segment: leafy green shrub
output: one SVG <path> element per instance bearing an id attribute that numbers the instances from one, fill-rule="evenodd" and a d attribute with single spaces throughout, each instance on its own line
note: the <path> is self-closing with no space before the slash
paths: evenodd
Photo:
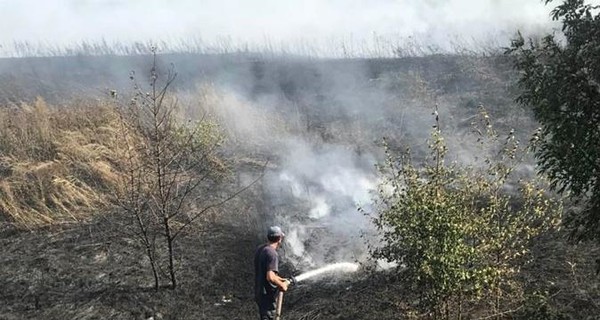
<path id="1" fill-rule="evenodd" d="M 515 168 L 522 163 L 526 151 L 516 139 L 512 130 L 502 142 L 493 128 L 486 113 L 482 111 L 480 121 L 475 126 L 476 131 L 482 135 L 478 141 L 485 150 L 500 147 L 495 156 L 485 157 L 482 162 L 467 166 L 456 163 L 447 163 L 445 158 L 448 150 L 440 128 L 436 110 L 436 123 L 429 142 L 430 155 L 420 167 L 412 163 L 409 149 L 405 154 L 394 155 L 386 145 L 386 162 L 379 167 L 382 179 L 377 198 L 378 210 L 372 218 L 381 235 L 382 245 L 372 250 L 373 257 L 397 263 L 407 281 L 421 298 L 417 308 L 436 317 L 448 318 L 451 304 L 456 304 L 456 313 L 461 315 L 463 302 L 490 297 L 495 314 L 502 311 L 501 301 L 519 291 L 519 286 L 514 277 L 518 272 L 528 251 L 528 243 L 531 238 L 557 225 L 561 204 L 547 196 L 543 183 L 533 178 L 513 179 Z"/>

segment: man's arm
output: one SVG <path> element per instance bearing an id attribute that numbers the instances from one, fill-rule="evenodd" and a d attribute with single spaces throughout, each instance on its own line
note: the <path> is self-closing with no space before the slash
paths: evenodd
<path id="1" fill-rule="evenodd" d="M 266 276 L 267 280 L 274 285 L 275 285 L 283 292 L 287 291 L 289 283 L 286 279 L 281 277 L 277 275 L 277 273 L 271 270 L 268 270 Z"/>

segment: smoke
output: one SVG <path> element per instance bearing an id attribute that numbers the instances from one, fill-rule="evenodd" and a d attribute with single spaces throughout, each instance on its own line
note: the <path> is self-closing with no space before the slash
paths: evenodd
<path id="1" fill-rule="evenodd" d="M 267 169 L 263 182 L 267 212 L 271 219 L 269 223 L 282 225 L 286 233 L 286 259 L 302 270 L 333 262 L 362 260 L 367 252 L 361 234 L 370 230 L 369 219 L 358 212 L 357 205 L 370 206 L 371 194 L 378 183 L 375 171 L 376 156 L 368 152 L 357 152 L 355 145 L 338 140 L 329 142 L 294 127 L 296 119 L 282 115 L 286 107 L 281 107 L 282 101 L 276 102 L 271 99 L 258 99 L 262 103 L 257 103 L 230 89 L 205 85 L 200 87 L 203 99 L 202 103 L 206 111 L 224 125 L 237 153 L 244 149 L 248 152 L 263 154 L 272 159 L 272 166 Z M 279 106 L 277 114 L 269 103 Z"/>
<path id="2" fill-rule="evenodd" d="M 268 173 L 266 177 L 266 184 L 271 198 L 272 212 L 276 215 L 276 219 L 288 230 L 289 236 L 285 239 L 292 251 L 287 255 L 299 269 L 304 269 L 332 262 L 347 260 L 362 260 L 366 252 L 365 245 L 360 236 L 371 229 L 368 219 L 357 211 L 357 205 L 370 206 L 372 193 L 378 183 L 374 170 L 375 158 L 370 154 L 359 155 L 348 146 L 332 144 L 312 144 L 303 139 L 297 138 L 286 141 L 283 146 L 280 167 Z"/>
<path id="3" fill-rule="evenodd" d="M 413 155 L 420 159 L 427 153 L 427 142 L 434 119 L 431 113 L 435 103 L 422 80 L 403 70 L 404 64 L 393 65 L 355 61 L 341 65 L 337 62 L 296 60 L 291 59 L 282 61 L 252 62 L 247 66 L 249 72 L 227 68 L 224 74 L 211 76 L 211 82 L 199 86 L 202 106 L 206 112 L 217 118 L 227 131 L 233 155 L 270 158 L 270 164 L 262 181 L 262 210 L 269 219 L 263 223 L 281 225 L 286 233 L 284 257 L 300 270 L 306 270 L 341 261 L 364 261 L 368 254 L 365 240 L 376 236 L 370 219 L 357 210 L 359 206 L 372 213 L 374 191 L 381 184 L 375 165 L 383 160 L 381 141 L 384 135 L 396 140 L 391 143 L 396 147 L 411 146 Z M 457 79 L 446 89 L 440 89 L 439 106 L 444 132 L 449 135 L 448 142 L 453 143 L 451 160 L 469 164 L 481 151 L 464 144 L 469 128 L 458 127 L 457 122 L 465 126 L 473 119 L 463 119 L 462 112 L 475 116 L 459 106 L 466 97 L 480 99 L 469 95 L 479 90 L 467 81 Z M 422 70 L 422 75 L 434 79 L 445 72 L 445 66 L 432 63 L 430 71 Z M 191 92 L 189 101 L 198 101 L 196 92 Z"/>
<path id="4" fill-rule="evenodd" d="M 0 29 L 12 31 L 0 34 L 0 41 L 7 49 L 13 41 L 26 41 L 54 46 L 64 46 L 85 40 L 114 42 L 153 41 L 164 40 L 173 44 L 201 39 L 203 45 L 234 49 L 248 46 L 266 49 L 276 47 L 282 50 L 327 53 L 340 50 L 361 51 L 377 51 L 401 41 L 411 41 L 410 36 L 418 37 L 421 44 L 448 49 L 458 42 L 463 44 L 476 43 L 504 42 L 518 29 L 525 31 L 547 30 L 551 27 L 548 16 L 549 9 L 539 0 L 401 0 L 290 0 L 286 1 L 272 0 L 251 1 L 231 0 L 178 0 L 174 1 L 148 0 L 22 0 L 18 1 L 0 0 Z"/>
<path id="5" fill-rule="evenodd" d="M 484 151 L 477 147 L 476 137 L 469 134 L 478 108 L 469 107 L 472 101 L 493 101 L 497 110 L 511 109 L 512 98 L 505 94 L 503 81 L 474 84 L 471 77 L 477 77 L 479 68 L 470 74 L 464 73 L 447 83 L 436 83 L 438 77 L 454 73 L 456 60 L 422 59 L 431 63 L 425 70 L 420 64 L 358 61 L 340 63 L 336 61 L 272 60 L 264 63 L 252 61 L 248 66 L 248 72 L 226 68 L 233 76 L 215 76 L 210 79 L 226 79 L 200 86 L 201 105 L 226 128 L 234 153 L 271 158 L 262 183 L 262 209 L 268 218 L 264 223 L 281 225 L 286 233 L 284 257 L 300 270 L 307 270 L 342 261 L 364 261 L 368 254 L 366 240 L 378 241 L 370 218 L 357 210 L 359 206 L 372 213 L 374 193 L 381 183 L 374 164 L 383 162 L 381 137 L 390 137 L 390 144 L 396 148 L 410 147 L 416 162 L 427 155 L 427 141 L 434 121 L 433 106 L 437 104 L 441 118 L 441 127 L 449 146 L 448 160 L 472 165 L 476 158 L 485 156 Z M 478 66 L 483 70 L 487 70 L 493 79 L 509 67 L 490 60 L 488 65 Z M 485 96 L 480 94 L 480 88 L 489 84 L 488 89 L 503 88 L 496 94 Z M 404 68 L 421 68 L 419 77 Z M 472 66 L 479 58 L 457 62 Z M 532 126 L 524 121 L 522 128 Z"/>

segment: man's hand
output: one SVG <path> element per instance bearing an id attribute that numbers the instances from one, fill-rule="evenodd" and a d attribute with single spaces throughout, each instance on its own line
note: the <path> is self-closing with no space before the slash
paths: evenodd
<path id="1" fill-rule="evenodd" d="M 277 287 L 283 292 L 287 291 L 290 283 L 287 279 L 283 278 L 278 275 L 273 271 L 268 271 L 267 274 L 267 280 Z"/>
<path id="2" fill-rule="evenodd" d="M 290 284 L 290 281 L 286 279 L 281 278 L 283 279 L 283 280 L 280 287 L 279 286 L 280 291 L 285 292 L 287 291 Z"/>

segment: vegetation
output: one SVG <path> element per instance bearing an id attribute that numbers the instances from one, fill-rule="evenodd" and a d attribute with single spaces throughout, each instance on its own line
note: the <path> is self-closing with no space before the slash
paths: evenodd
<path id="1" fill-rule="evenodd" d="M 448 150 L 441 131 L 436 108 L 436 122 L 429 144 L 431 154 L 422 166 L 413 165 L 409 152 L 398 156 L 386 148 L 386 162 L 380 169 L 383 178 L 378 197 L 380 207 L 374 216 L 374 222 L 382 236 L 382 245 L 373 249 L 373 257 L 397 264 L 402 276 L 421 297 L 417 307 L 420 312 L 425 312 L 434 318 L 448 319 L 452 313 L 461 319 L 464 303 L 482 300 L 489 302 L 493 301 L 491 310 L 499 315 L 508 311 L 503 304 L 506 300 L 513 304 L 519 300 L 514 298 L 523 294 L 522 289 L 515 277 L 526 260 L 531 239 L 556 226 L 561 212 L 561 204 L 548 196 L 542 183 L 531 178 L 514 179 L 514 171 L 522 162 L 525 152 L 511 131 L 501 144 L 498 154 L 467 167 L 463 164 L 447 163 L 445 157 Z M 483 135 L 479 140 L 487 148 L 494 148 L 500 137 L 492 128 L 488 114 L 483 112 L 476 132 Z"/>
<path id="2" fill-rule="evenodd" d="M 150 89 L 147 93 L 137 83 L 133 74 L 131 78 L 135 84 L 135 92 L 130 102 L 122 111 L 123 127 L 122 136 L 126 145 L 126 167 L 123 177 L 123 191 L 118 193 L 116 201 L 132 221 L 127 225 L 143 247 L 149 261 L 154 280 L 155 289 L 159 289 L 159 270 L 162 270 L 160 255 L 164 251 L 171 289 L 175 289 L 177 285 L 174 244 L 184 230 L 210 208 L 216 207 L 217 203 L 207 204 L 211 200 L 209 195 L 196 192 L 204 185 L 214 189 L 226 172 L 226 166 L 217 152 L 223 138 L 213 123 L 203 120 L 198 122 L 184 121 L 177 115 L 178 109 L 177 101 L 169 96 L 169 87 L 177 75 L 170 69 L 162 86 L 155 53 L 150 76 Z"/>
<path id="3" fill-rule="evenodd" d="M 519 84 L 521 91 L 517 101 L 526 106 L 532 108 L 541 126 L 538 137 L 540 141 L 535 150 L 541 173 L 547 174 L 552 182 L 551 186 L 560 192 L 567 192 L 572 199 L 583 204 L 581 210 L 574 210 L 567 220 L 573 229 L 575 239 L 600 241 L 600 143 L 600 84 L 600 15 L 597 10 L 600 6 L 593 6 L 582 0 L 566 0 L 552 11 L 553 20 L 561 20 L 564 40 L 551 35 L 544 37 L 540 42 L 530 41 L 526 44 L 522 36 L 516 39 L 509 50 L 516 58 L 516 67 L 521 73 Z"/>
<path id="4" fill-rule="evenodd" d="M 0 109 L 0 207 L 0 216 L 4 220 L 22 227 L 32 228 L 51 223 L 72 223 L 84 220 L 92 213 L 106 208 L 108 197 L 111 192 L 118 184 L 118 173 L 119 154 L 123 146 L 118 139 L 119 117 L 115 110 L 107 103 L 89 101 L 85 104 L 68 105 L 61 108 L 48 106 L 43 99 L 39 98 L 31 104 L 22 104 L 17 107 Z"/>
<path id="5" fill-rule="evenodd" d="M 451 37 L 448 48 L 429 43 L 418 35 L 404 36 L 388 36 L 375 34 L 360 38 L 354 37 L 322 40 L 312 39 L 300 39 L 290 42 L 284 42 L 266 37 L 260 41 L 238 42 L 229 37 L 221 37 L 208 41 L 202 38 L 168 39 L 148 41 L 149 42 L 135 41 L 129 42 L 100 40 L 96 41 L 82 41 L 59 45 L 42 42 L 16 41 L 9 43 L 0 43 L 0 57 L 15 57 L 19 58 L 32 57 L 98 56 L 123 56 L 146 55 L 156 47 L 160 47 L 162 53 L 183 53 L 207 55 L 223 55 L 250 54 L 255 56 L 272 57 L 284 57 L 291 55 L 319 58 L 363 58 L 400 57 L 421 57 L 441 54 L 466 56 L 495 55 L 499 53 L 500 43 L 495 39 L 483 41 L 476 41 L 464 39 L 457 35 Z"/>

